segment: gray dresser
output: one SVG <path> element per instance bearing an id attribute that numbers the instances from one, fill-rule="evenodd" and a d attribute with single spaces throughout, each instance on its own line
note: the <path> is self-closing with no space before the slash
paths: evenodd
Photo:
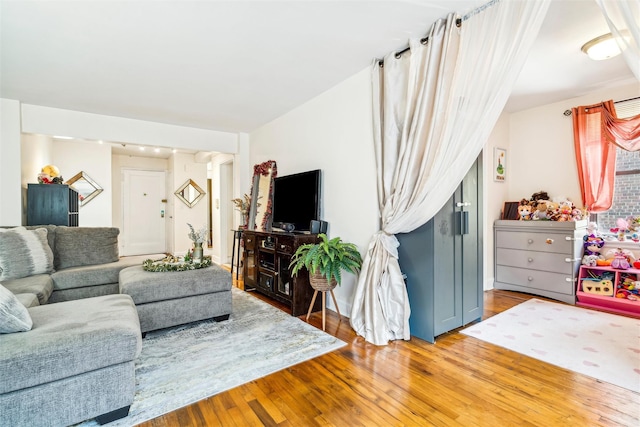
<path id="1" fill-rule="evenodd" d="M 494 224 L 495 266 L 495 276 L 494 287 L 498 289 L 524 292 L 554 299 L 575 305 L 576 282 L 581 261 L 583 246 L 583 237 L 586 232 L 587 220 L 575 222 L 496 220 Z"/>

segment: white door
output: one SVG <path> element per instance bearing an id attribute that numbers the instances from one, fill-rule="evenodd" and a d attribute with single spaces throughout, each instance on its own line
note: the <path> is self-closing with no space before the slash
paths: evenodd
<path id="1" fill-rule="evenodd" d="M 125 169 L 122 174 L 123 178 L 123 215 L 121 236 L 123 242 L 122 255 L 160 254 L 166 252 L 165 225 L 166 210 L 165 171 L 153 171 L 131 170 Z"/>

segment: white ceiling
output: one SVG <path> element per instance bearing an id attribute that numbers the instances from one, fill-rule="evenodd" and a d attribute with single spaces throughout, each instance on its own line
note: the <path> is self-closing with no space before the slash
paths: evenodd
<path id="1" fill-rule="evenodd" d="M 230 132 L 249 132 L 287 112 L 367 67 L 373 59 L 406 47 L 408 38 L 424 36 L 434 21 L 452 11 L 465 12 L 487 0 L 305 1 L 134 1 L 2 1 L 0 12 L 1 35 L 0 96 L 31 104 Z M 507 106 L 509 111 L 516 111 L 585 94 L 601 88 L 632 83 L 635 79 L 621 56 L 601 62 L 591 61 L 579 49 L 585 42 L 609 31 L 594 0 L 554 0 L 541 32 Z"/>

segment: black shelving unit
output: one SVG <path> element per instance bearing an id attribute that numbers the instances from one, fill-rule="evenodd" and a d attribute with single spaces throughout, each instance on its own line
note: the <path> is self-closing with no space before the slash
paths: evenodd
<path id="1" fill-rule="evenodd" d="M 27 195 L 27 225 L 61 225 L 77 227 L 79 219 L 79 199 L 77 191 L 67 185 L 61 184 L 28 184 Z"/>

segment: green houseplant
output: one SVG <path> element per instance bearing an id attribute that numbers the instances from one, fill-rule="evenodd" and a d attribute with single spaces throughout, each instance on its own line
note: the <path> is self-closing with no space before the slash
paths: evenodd
<path id="1" fill-rule="evenodd" d="M 313 288 L 317 290 L 329 290 L 334 288 L 336 284 L 340 284 L 342 279 L 341 272 L 342 270 L 353 273 L 357 273 L 360 269 L 362 264 L 362 258 L 356 246 L 352 243 L 344 242 L 338 237 L 329 240 L 325 234 L 319 234 L 320 242 L 313 244 L 305 244 L 298 247 L 291 260 L 290 267 L 292 270 L 292 275 L 297 275 L 300 270 L 305 268 L 309 271 L 310 281 Z"/>

